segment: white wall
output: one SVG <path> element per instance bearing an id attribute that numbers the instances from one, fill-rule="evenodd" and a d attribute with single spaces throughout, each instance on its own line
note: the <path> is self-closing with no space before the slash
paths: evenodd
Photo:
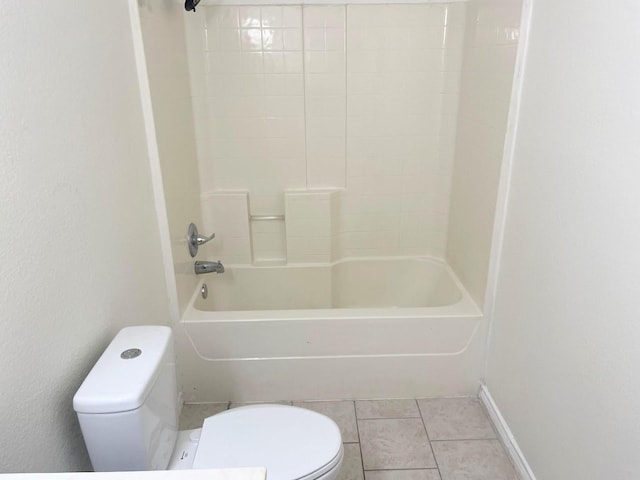
<path id="1" fill-rule="evenodd" d="M 640 468 L 640 384 L 637 373 L 640 357 L 639 293 L 640 289 L 640 129 L 640 4 L 634 0 L 566 2 L 534 0 L 533 13 L 509 198 L 490 349 L 487 384 L 538 479 L 637 479 Z"/>
<path id="2" fill-rule="evenodd" d="M 0 468 L 1 472 L 78 470 L 90 467 L 72 406 L 72 396 L 97 357 L 119 328 L 131 324 L 168 324 L 168 305 L 151 186 L 131 37 L 127 2 L 104 2 L 38 1 L 25 3 L 5 2 L 0 7 L 0 264 Z"/>
<path id="3" fill-rule="evenodd" d="M 188 247 L 185 240 L 189 223 L 195 223 L 202 234 L 209 235 L 203 228 L 200 211 L 200 198 L 193 112 L 191 102 L 191 91 L 183 16 L 187 15 L 181 2 L 161 0 L 131 0 L 137 3 L 138 10 L 134 10 L 134 30 L 136 34 L 134 41 L 142 42 L 143 53 L 139 51 L 143 101 L 148 100 L 144 107 L 153 107 L 145 111 L 152 161 L 160 170 L 161 181 L 156 187 L 161 193 L 158 202 L 164 203 L 168 225 L 170 249 L 169 271 L 174 275 L 175 284 L 170 286 L 176 290 L 178 311 L 173 314 L 176 319 L 180 317 L 195 290 L 197 279 L 193 269 L 194 259 L 188 254 Z"/>
<path id="4" fill-rule="evenodd" d="M 467 4 L 467 15 L 464 52 L 461 80 L 460 103 L 451 192 L 449 227 L 447 239 L 447 260 L 479 306 L 483 306 L 484 302 L 498 186 L 500 175 L 516 53 L 519 37 L 522 0 L 473 0 Z"/>

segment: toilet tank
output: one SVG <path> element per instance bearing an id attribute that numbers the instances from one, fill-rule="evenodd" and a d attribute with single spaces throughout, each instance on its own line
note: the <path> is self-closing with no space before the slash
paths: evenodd
<path id="1" fill-rule="evenodd" d="M 102 471 L 159 470 L 166 469 L 176 441 L 179 409 L 173 334 L 168 326 L 138 326 L 124 328 L 115 337 L 94 366 L 74 396 L 73 403 L 94 470 Z"/>

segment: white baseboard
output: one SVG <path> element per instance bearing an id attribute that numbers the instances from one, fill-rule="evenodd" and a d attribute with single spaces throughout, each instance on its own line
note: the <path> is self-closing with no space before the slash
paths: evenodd
<path id="1" fill-rule="evenodd" d="M 515 468 L 517 473 L 522 480 L 537 480 L 517 443 L 510 429 L 498 408 L 486 385 L 482 385 L 479 394 L 479 400 L 483 405 L 496 429 L 499 437 L 503 444 Z"/>

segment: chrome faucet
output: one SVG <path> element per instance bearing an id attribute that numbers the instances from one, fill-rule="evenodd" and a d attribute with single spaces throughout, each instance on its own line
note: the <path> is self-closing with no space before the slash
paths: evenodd
<path id="1" fill-rule="evenodd" d="M 219 261 L 215 262 L 207 261 L 195 261 L 194 266 L 194 270 L 196 274 L 215 273 L 224 273 L 225 271 L 223 264 Z"/>

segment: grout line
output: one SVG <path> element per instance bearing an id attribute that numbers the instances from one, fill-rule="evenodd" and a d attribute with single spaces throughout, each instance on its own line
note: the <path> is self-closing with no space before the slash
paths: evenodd
<path id="1" fill-rule="evenodd" d="M 432 467 L 424 467 L 422 468 L 401 468 L 381 469 L 383 468 L 378 469 L 374 469 L 364 470 L 367 472 L 375 472 L 396 471 L 412 471 L 433 470 L 438 470 L 438 468 Z"/>
<path id="2" fill-rule="evenodd" d="M 422 418 L 418 415 L 419 416 L 414 416 L 408 417 L 410 416 L 400 417 L 364 417 L 362 418 L 358 417 L 359 420 L 405 420 L 414 419 L 418 419 Z"/>
<path id="3" fill-rule="evenodd" d="M 304 129 L 304 138 L 305 146 L 304 150 L 305 172 L 305 186 L 308 191 L 309 188 L 309 165 L 308 146 L 309 142 L 308 133 L 308 127 L 307 104 L 308 98 L 306 89 L 307 85 L 306 59 L 307 55 L 307 50 L 305 47 L 305 5 L 300 5 L 300 18 L 301 36 L 302 70 L 303 92 L 304 122 L 303 121 Z"/>
<path id="4" fill-rule="evenodd" d="M 361 443 L 361 440 L 359 430 L 357 415 L 355 405 L 355 401 L 350 401 L 350 402 L 353 408 L 354 417 L 356 429 L 357 436 L 358 442 L 356 443 Z"/>
<path id="5" fill-rule="evenodd" d="M 344 72 L 344 153 L 344 168 L 343 172 L 344 178 L 344 188 L 348 189 L 347 179 L 348 165 L 347 167 L 348 147 L 348 69 L 348 57 L 347 59 L 348 51 L 347 29 L 348 17 L 348 10 L 347 5 L 342 6 L 344 10 L 343 23 L 343 46 L 344 60 L 343 64 Z"/>
<path id="6" fill-rule="evenodd" d="M 355 400 L 353 400 L 352 403 L 354 410 L 354 415 L 356 427 L 356 431 L 358 439 L 358 443 L 360 452 L 360 459 L 361 459 L 360 463 L 362 475 L 362 479 L 364 480 L 365 476 L 364 460 L 362 450 L 362 444 L 359 429 L 359 427 L 357 415 L 357 411 L 355 407 Z"/>
<path id="7" fill-rule="evenodd" d="M 358 436 L 359 442 L 360 457 L 361 459 L 360 463 L 362 475 L 363 480 L 365 479 L 365 475 L 364 462 L 362 451 L 362 443 L 360 442 L 359 423 L 359 419 L 356 404 L 357 400 L 353 400 L 354 409 L 354 413 L 356 426 L 356 431 Z M 345 186 L 346 184 L 346 174 L 345 176 Z M 345 16 L 346 14 L 346 8 L 345 10 Z M 345 143 L 346 141 L 346 135 L 345 137 Z"/>
<path id="8" fill-rule="evenodd" d="M 415 401 L 417 406 L 420 413 L 420 417 L 422 421 L 423 427 L 429 443 L 429 447 L 432 453 L 433 458 L 435 463 L 438 470 L 438 474 L 439 474 L 441 478 L 442 476 L 440 472 L 438 463 L 429 434 L 424 419 L 423 414 L 418 401 L 414 400 Z"/>
<path id="9" fill-rule="evenodd" d="M 499 439 L 494 437 L 492 438 L 471 438 L 449 439 L 441 439 L 431 440 L 431 443 L 436 443 L 455 442 L 459 442 L 470 441 L 474 442 L 481 441 L 499 441 Z"/>

